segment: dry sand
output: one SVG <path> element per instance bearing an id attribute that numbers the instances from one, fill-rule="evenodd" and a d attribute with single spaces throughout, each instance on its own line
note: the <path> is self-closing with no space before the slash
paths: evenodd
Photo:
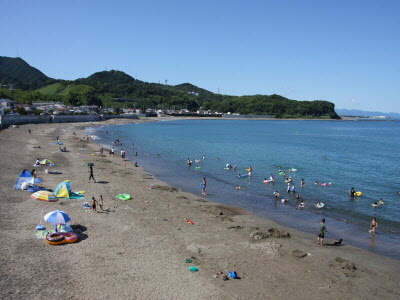
<path id="1" fill-rule="evenodd" d="M 400 299 L 400 287 L 398 281 L 400 262 L 347 245 L 339 247 L 328 246 L 316 247 L 316 236 L 281 227 L 273 222 L 259 218 L 241 209 L 216 204 L 198 196 L 182 192 L 163 183 L 129 162 L 125 170 L 120 157 L 92 156 L 100 147 L 93 142 L 77 141 L 71 133 L 76 132 L 78 137 L 85 137 L 83 130 L 90 123 L 25 125 L 0 131 L 1 175 L 0 180 L 1 202 L 0 299 Z M 53 204 L 30 199 L 28 191 L 12 190 L 19 172 L 25 169 L 31 170 L 36 158 L 49 158 L 57 165 L 51 168 L 63 173 L 58 175 L 46 174 L 43 167 L 38 169 L 38 176 L 44 179 L 42 186 L 53 190 L 63 180 L 70 179 L 73 191 L 86 191 L 84 200 L 63 199 Z M 68 213 L 72 220 L 70 223 L 80 230 L 78 243 L 52 246 L 34 236 L 35 227 L 40 223 L 42 209 L 45 213 L 58 208 Z M 81 206 L 83 202 L 103 194 L 107 212 L 86 212 Z M 89 183 L 86 162 L 95 162 L 94 173 L 97 183 Z M 111 199 L 119 193 L 130 193 L 134 198 L 129 201 L 116 201 Z M 62 153 L 55 143 L 58 135 L 70 152 Z M 222 280 L 230 269 L 236 271 L 240 279 Z M 199 272 L 189 272 L 189 266 L 198 266 Z M 271 227 L 280 231 L 270 235 L 266 234 Z M 216 272 L 223 273 L 217 278 L 212 277 Z M 194 225 L 185 222 L 185 218 L 192 220 Z M 155 189 L 147 188 L 152 183 Z M 193 262 L 185 263 L 189 257 Z M 33 132 L 29 136 L 28 127 Z M 49 224 L 41 222 L 49 229 Z M 287 231 L 291 237 L 284 236 Z M 33 148 L 40 145 L 42 149 Z"/>

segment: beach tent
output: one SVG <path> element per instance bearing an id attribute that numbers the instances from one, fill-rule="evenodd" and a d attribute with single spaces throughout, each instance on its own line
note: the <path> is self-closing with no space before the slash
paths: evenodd
<path id="1" fill-rule="evenodd" d="M 24 181 L 32 177 L 32 173 L 27 170 L 23 170 L 20 174 L 17 180 L 15 186 L 14 184 L 14 189 L 21 189 L 21 186 Z"/>
<path id="2" fill-rule="evenodd" d="M 71 192 L 70 185 L 70 181 L 68 180 L 61 182 L 54 191 L 54 195 L 57 197 L 64 198 L 70 198 Z"/>
<path id="3" fill-rule="evenodd" d="M 54 163 L 50 160 L 48 159 L 44 159 L 39 163 L 42 165 L 52 164 Z"/>

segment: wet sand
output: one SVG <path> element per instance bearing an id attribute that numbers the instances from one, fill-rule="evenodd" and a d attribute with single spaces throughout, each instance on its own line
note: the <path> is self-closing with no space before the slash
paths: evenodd
<path id="1" fill-rule="evenodd" d="M 243 299 L 400 299 L 400 287 L 396 280 L 400 273 L 400 265 L 398 261 L 347 245 L 318 247 L 315 236 L 280 226 L 271 221 L 259 218 L 242 209 L 217 204 L 198 196 L 182 192 L 163 183 L 129 161 L 125 169 L 119 154 L 114 157 L 100 156 L 96 153 L 100 147 L 94 143 L 78 139 L 86 136 L 83 130 L 89 123 L 25 125 L 0 131 L 1 175 L 0 179 L 1 203 L 1 276 L 0 299 Z M 13 185 L 22 169 L 31 170 L 37 157 L 54 160 L 55 166 L 48 168 L 63 174 L 45 174 L 45 167 L 37 168 L 38 176 L 46 180 L 40 185 L 53 190 L 63 180 L 70 179 L 72 191 L 85 191 L 85 200 L 61 199 L 53 204 L 32 199 L 27 191 L 13 190 Z M 71 217 L 71 225 L 79 231 L 80 240 L 76 243 L 52 246 L 34 236 L 35 227 L 41 222 L 49 229 L 50 224 L 42 221 L 42 214 L 60 208 Z M 103 194 L 106 212 L 96 213 L 82 209 L 83 202 Z M 97 183 L 88 183 L 88 168 L 83 165 L 88 162 L 94 162 L 94 173 Z M 128 201 L 112 200 L 119 193 L 130 193 L 134 199 Z M 240 279 L 222 280 L 229 270 L 236 271 Z M 55 142 L 58 135 L 69 152 L 61 152 Z M 198 273 L 187 270 L 191 266 L 198 267 Z M 109 123 L 127 121 L 110 119 Z M 220 272 L 218 279 L 212 276 Z M 194 224 L 187 223 L 185 219 L 191 220 Z M 154 189 L 146 188 L 152 184 Z M 328 244 L 334 241 L 327 239 Z"/>

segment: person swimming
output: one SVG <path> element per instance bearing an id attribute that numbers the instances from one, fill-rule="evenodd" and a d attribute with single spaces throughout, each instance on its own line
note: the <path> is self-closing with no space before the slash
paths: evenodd
<path id="1" fill-rule="evenodd" d="M 381 197 L 378 203 L 380 205 L 384 204 L 384 202 L 382 198 Z"/>
<path id="2" fill-rule="evenodd" d="M 371 205 L 374 207 L 378 207 L 380 205 L 376 202 L 373 204 Z"/>

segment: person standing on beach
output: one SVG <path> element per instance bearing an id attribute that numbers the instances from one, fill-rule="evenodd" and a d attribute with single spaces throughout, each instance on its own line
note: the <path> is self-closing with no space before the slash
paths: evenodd
<path id="1" fill-rule="evenodd" d="M 378 223 L 376 218 L 375 216 L 371 222 L 370 226 L 371 230 L 369 230 L 369 232 L 371 235 L 371 237 L 375 237 L 376 231 L 377 226 L 378 228 Z"/>
<path id="2" fill-rule="evenodd" d="M 322 219 L 322 223 L 320 224 L 320 228 L 318 236 L 317 245 L 323 246 L 324 232 L 327 232 L 325 223 L 325 219 Z"/>
<path id="3" fill-rule="evenodd" d="M 206 195 L 206 190 L 205 192 L 206 188 L 206 180 L 205 176 L 202 180 L 201 187 L 202 191 L 202 195 Z"/>
<path id="4" fill-rule="evenodd" d="M 96 182 L 96 181 L 93 174 L 93 166 L 91 165 L 90 164 L 89 169 L 90 174 L 88 183 L 90 183 L 90 180 L 93 179 L 95 184 Z"/>
<path id="5" fill-rule="evenodd" d="M 31 134 L 31 130 L 29 128 L 28 130 L 29 134 Z"/>
<path id="6" fill-rule="evenodd" d="M 94 196 L 93 198 L 92 196 L 91 204 L 92 210 L 93 212 L 97 212 L 96 207 L 97 201 Z"/>
<path id="7" fill-rule="evenodd" d="M 112 147 L 111 152 L 112 157 L 114 157 L 115 153 L 115 149 L 116 148 Z"/>
<path id="8" fill-rule="evenodd" d="M 103 206 L 104 204 L 102 195 L 101 194 L 98 202 L 98 203 L 101 210 L 104 211 Z"/>

